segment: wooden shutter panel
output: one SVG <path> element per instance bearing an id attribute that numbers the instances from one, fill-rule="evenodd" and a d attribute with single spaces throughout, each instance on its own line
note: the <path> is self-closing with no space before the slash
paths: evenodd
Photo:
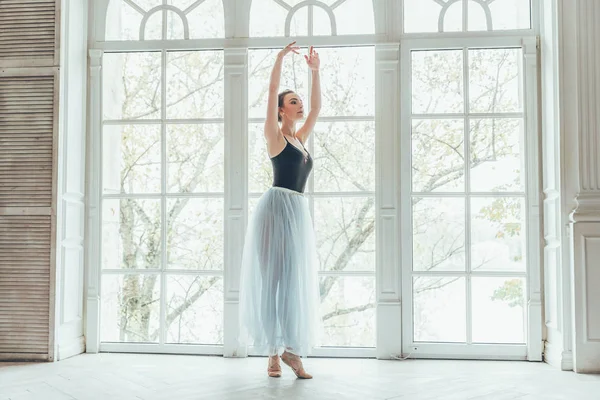
<path id="1" fill-rule="evenodd" d="M 48 60 L 55 60 L 57 55 L 56 47 L 57 29 L 57 4 L 56 0 L 1 0 L 0 5 L 0 59 L 4 61 L 14 60 L 17 64 L 27 60 L 29 65 L 35 66 L 48 64 Z"/>
<path id="2" fill-rule="evenodd" d="M 53 360 L 54 301 L 56 198 L 56 142 L 58 126 L 58 67 L 57 38 L 58 0 L 0 0 L 0 68 L 0 120 L 0 360 Z"/>

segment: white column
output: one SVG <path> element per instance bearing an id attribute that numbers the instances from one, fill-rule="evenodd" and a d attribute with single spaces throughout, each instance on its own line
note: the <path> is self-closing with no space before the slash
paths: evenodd
<path id="1" fill-rule="evenodd" d="M 87 154 L 88 158 L 87 191 L 88 206 L 87 211 L 87 230 L 86 247 L 87 251 L 86 258 L 86 345 L 86 352 L 95 353 L 99 352 L 100 286 L 100 260 L 99 251 L 101 223 L 100 218 L 100 169 L 101 143 L 100 138 L 102 126 L 101 111 L 101 62 L 102 52 L 98 50 L 89 50 L 89 99 L 88 108 L 89 112 L 88 127 Z"/>
<path id="2" fill-rule="evenodd" d="M 56 272 L 57 270 L 55 352 L 57 361 L 81 353 L 85 350 L 83 300 L 84 271 L 85 183 L 85 155 L 87 64 L 87 39 L 86 24 L 81 21 L 87 21 L 87 1 L 71 1 L 63 0 L 61 7 L 61 38 L 59 119 L 57 227 Z"/>
<path id="3" fill-rule="evenodd" d="M 560 63 L 559 46 L 561 29 L 558 23 L 563 20 L 559 14 L 560 8 L 558 2 L 554 0 L 540 3 L 541 20 L 540 33 L 541 74 L 542 136 L 541 140 L 542 156 L 543 230 L 544 299 L 545 337 L 544 361 L 563 370 L 573 370 L 571 337 L 569 269 L 568 256 L 563 263 L 563 255 L 561 243 L 567 243 L 562 236 L 568 232 L 563 223 L 562 210 L 562 202 L 565 197 L 561 193 L 561 139 L 560 134 L 561 112 L 559 84 Z"/>
<path id="4" fill-rule="evenodd" d="M 578 132 L 579 189 L 576 198 L 578 205 L 572 216 L 571 226 L 573 235 L 572 250 L 572 304 L 574 328 L 573 335 L 573 353 L 574 371 L 579 372 L 600 372 L 600 292 L 597 288 L 600 284 L 600 184 L 600 51 L 600 5 L 597 0 L 578 0 L 577 5 L 577 54 L 578 72 L 577 76 Z"/>
<path id="5" fill-rule="evenodd" d="M 566 242 L 569 249 L 571 318 L 572 324 L 573 368 L 576 372 L 600 372 L 600 283 L 600 195 L 600 40 L 600 3 L 596 0 L 581 0 L 569 2 L 563 0 L 561 12 L 562 44 L 560 84 L 562 99 L 561 116 L 563 120 L 561 135 L 563 139 L 561 167 L 564 171 L 564 214 L 570 213 L 569 230 L 570 236 Z"/>
<path id="6" fill-rule="evenodd" d="M 399 93 L 399 44 L 383 44 L 376 46 L 376 130 L 377 134 L 376 143 L 376 187 L 378 192 L 376 208 L 377 260 L 377 358 L 382 359 L 389 359 L 402 353 L 401 294 L 400 238 L 399 233 L 399 204 L 398 193 L 400 165 L 399 160 L 399 145 L 400 141 L 399 122 Z"/>
<path id="7" fill-rule="evenodd" d="M 226 48 L 225 53 L 225 155 L 225 237 L 226 238 L 224 260 L 224 357 L 246 357 L 245 349 L 238 348 L 238 318 L 239 284 L 240 271 L 247 216 L 247 169 L 248 161 L 247 128 L 247 70 L 248 54 L 246 48 Z"/>

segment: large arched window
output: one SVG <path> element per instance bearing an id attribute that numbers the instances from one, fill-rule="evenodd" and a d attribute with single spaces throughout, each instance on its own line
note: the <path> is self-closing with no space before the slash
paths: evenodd
<path id="1" fill-rule="evenodd" d="M 308 183 L 306 191 L 313 213 L 320 263 L 321 312 L 325 328 L 320 342 L 325 346 L 335 346 L 373 348 L 376 342 L 375 303 L 375 229 L 375 46 L 357 46 L 350 40 L 347 45 L 318 47 L 322 60 L 320 75 L 322 90 L 322 107 L 319 120 L 307 146 L 315 161 L 314 171 Z M 374 13 L 372 0 L 307 1 L 287 0 L 253 0 L 250 16 L 250 36 L 299 36 L 318 37 L 325 42 L 338 35 L 374 33 Z M 270 186 L 272 179 L 271 165 L 265 150 L 263 131 L 270 71 L 278 50 L 262 49 L 250 49 L 248 62 L 249 80 L 249 203 L 251 212 L 260 194 Z M 300 95 L 306 107 L 310 107 L 311 87 L 311 76 L 302 55 L 291 55 L 285 60 L 280 90 L 291 89 Z"/>
<path id="2" fill-rule="evenodd" d="M 224 50 L 203 48 L 181 49 L 171 47 L 172 40 L 224 37 L 223 5 L 220 0 L 111 0 L 107 11 L 106 40 L 129 40 L 126 51 L 104 50 L 102 57 L 102 115 L 100 136 L 101 152 L 99 159 L 101 207 L 101 281 L 100 341 L 105 345 L 146 343 L 164 350 L 170 346 L 184 344 L 223 345 L 224 195 Z M 148 40 L 158 41 L 151 51 L 143 47 Z"/>
<path id="3" fill-rule="evenodd" d="M 407 41 L 402 54 L 403 111 L 402 126 L 404 168 L 402 174 L 403 230 L 403 312 L 405 348 L 424 354 L 442 354 L 449 352 L 465 354 L 492 354 L 539 359 L 540 355 L 528 353 L 528 349 L 539 349 L 532 339 L 541 337 L 541 323 L 539 268 L 539 220 L 537 194 L 536 65 L 536 41 L 532 34 L 514 39 L 516 29 L 528 31 L 532 25 L 529 0 L 404 0 L 404 32 L 409 33 L 429 33 L 426 38 Z M 448 32 L 463 31 L 461 39 L 449 38 Z"/>
<path id="4" fill-rule="evenodd" d="M 388 357 L 410 352 L 415 357 L 465 357 L 538 358 L 542 324 L 539 282 L 539 218 L 536 123 L 536 8 L 524 0 L 97 0 L 95 10 L 101 10 L 94 40 L 91 79 L 91 146 L 98 210 L 89 210 L 98 234 L 90 253 L 100 284 L 87 288 L 101 297 L 99 336 L 100 350 L 236 355 L 238 282 L 246 223 L 260 195 L 272 185 L 272 172 L 263 135 L 269 77 L 278 50 L 296 39 L 304 52 L 312 43 L 321 55 L 322 109 L 307 147 L 316 162 L 306 188 L 316 234 L 320 265 L 321 315 L 325 324 L 317 355 L 375 356 Z M 302 54 L 285 57 L 280 90 L 291 89 L 299 94 L 309 112 L 312 78 Z"/>

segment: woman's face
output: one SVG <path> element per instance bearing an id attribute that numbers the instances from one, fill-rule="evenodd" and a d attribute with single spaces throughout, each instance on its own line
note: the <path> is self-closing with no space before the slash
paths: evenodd
<path id="1" fill-rule="evenodd" d="M 283 107 L 280 108 L 280 112 L 282 115 L 282 119 L 286 118 L 292 121 L 295 121 L 304 118 L 304 110 L 302 101 L 299 96 L 295 93 L 289 93 L 285 95 L 283 103 Z"/>

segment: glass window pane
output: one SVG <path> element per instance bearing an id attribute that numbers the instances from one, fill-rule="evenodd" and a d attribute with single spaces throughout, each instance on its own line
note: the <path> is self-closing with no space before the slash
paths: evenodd
<path id="1" fill-rule="evenodd" d="M 221 38 L 225 37 L 225 22 L 223 5 L 222 0 L 207 0 L 200 5 L 201 6 L 195 8 L 187 14 L 189 25 L 191 39 L 210 38 Z"/>
<path id="2" fill-rule="evenodd" d="M 161 96 L 161 85 L 160 81 L 161 71 L 161 54 L 157 52 L 149 53 L 142 52 L 138 53 L 107 53 L 103 55 L 103 113 L 105 119 L 153 119 L 160 118 Z"/>
<path id="3" fill-rule="evenodd" d="M 465 271 L 465 200 L 461 198 L 413 198 L 413 271 Z"/>
<path id="4" fill-rule="evenodd" d="M 139 40 L 139 33 L 140 25 L 144 14 L 142 14 L 122 0 L 110 0 L 107 10 L 105 30 L 105 36 L 106 40 Z"/>
<path id="5" fill-rule="evenodd" d="M 427 32 L 438 32 L 439 17 L 443 6 L 434 1 L 424 0 L 403 0 L 404 8 L 403 12 L 404 18 L 404 30 L 406 33 Z"/>
<path id="6" fill-rule="evenodd" d="M 145 275 L 130 274 L 126 275 L 102 275 L 101 289 L 100 342 L 137 342 L 158 343 L 159 339 L 160 301 L 160 276 L 155 274 Z"/>
<path id="7" fill-rule="evenodd" d="M 271 71 L 275 62 L 277 54 L 281 49 L 268 49 L 266 50 L 253 50 L 249 51 L 249 66 L 248 70 L 249 74 L 248 90 L 249 102 L 249 118 L 266 118 L 267 97 Z M 307 53 L 307 48 L 299 50 L 300 55 L 292 54 L 288 54 L 284 59 L 279 89 L 279 92 L 289 89 L 294 91 L 301 97 L 305 104 L 309 103 L 308 90 L 308 82 L 309 70 L 303 55 Z"/>
<path id="8" fill-rule="evenodd" d="M 457 1 L 459 2 L 454 2 L 448 6 L 444 13 L 444 9 L 441 10 L 443 21 L 443 32 L 457 32 L 463 30 L 463 9 L 464 5 L 462 1 Z M 448 0 L 446 3 L 450 3 Z"/>
<path id="9" fill-rule="evenodd" d="M 461 50 L 412 51 L 412 114 L 438 113 L 458 113 L 464 111 L 463 84 L 463 53 Z"/>
<path id="10" fill-rule="evenodd" d="M 341 122 L 321 123 L 317 122 L 312 138 L 315 142 L 313 154 L 314 161 L 314 179 L 316 192 L 361 191 L 375 191 L 375 122 Z"/>
<path id="11" fill-rule="evenodd" d="M 332 25 L 331 20 L 328 13 L 322 8 L 313 6 L 313 30 L 312 34 L 315 36 L 327 36 L 332 35 Z"/>
<path id="12" fill-rule="evenodd" d="M 271 0 L 252 0 L 250 14 L 250 18 L 249 31 L 250 37 L 280 36 L 284 36 L 285 21 L 289 11 L 287 9 Z M 269 14 L 269 23 L 265 23 L 265 16 Z"/>
<path id="13" fill-rule="evenodd" d="M 468 31 L 484 31 L 491 30 L 491 18 L 488 18 L 489 14 L 490 13 L 486 14 L 487 5 L 482 6 L 481 4 L 470 1 L 468 3 Z"/>
<path id="14" fill-rule="evenodd" d="M 224 199 L 197 199 L 186 197 L 167 200 L 167 246 L 168 268 L 179 269 L 218 270 L 223 269 L 224 215 Z"/>
<path id="15" fill-rule="evenodd" d="M 321 68 L 320 72 L 322 88 L 321 92 L 322 100 L 321 116 L 373 116 L 375 112 L 375 59 L 373 47 L 350 47 L 346 48 L 317 48 L 321 61 Z M 310 105 L 310 98 L 305 98 L 305 104 Z"/>
<path id="16" fill-rule="evenodd" d="M 473 342 L 484 343 L 525 343 L 526 333 L 526 326 L 524 306 L 525 302 L 525 278 L 472 277 L 472 313 L 473 329 L 472 334 Z"/>
<path id="17" fill-rule="evenodd" d="M 143 40 L 159 40 L 164 39 L 163 34 L 163 13 L 167 12 L 164 10 L 154 10 L 150 15 L 141 29 L 143 32 Z M 140 41 L 142 38 L 140 36 Z M 144 23 L 144 21 L 141 22 Z"/>
<path id="18" fill-rule="evenodd" d="M 133 193 L 161 193 L 161 158 L 160 125 L 105 125 L 103 129 L 102 170 L 103 194 Z"/>
<path id="19" fill-rule="evenodd" d="M 496 30 L 523 29 L 529 29 L 531 26 L 531 9 L 530 0 L 494 0 L 489 6 L 492 17 L 493 29 Z"/>
<path id="20" fill-rule="evenodd" d="M 203 4 L 208 1 L 207 0 L 201 1 L 203 0 L 167 0 L 166 3 L 173 6 L 178 8 L 180 10 L 184 11 L 189 7 L 196 4 L 197 3 Z"/>
<path id="21" fill-rule="evenodd" d="M 223 51 L 194 51 L 192 52 L 168 52 L 166 73 L 167 85 L 167 118 L 173 119 L 194 118 L 222 118 L 224 113 L 224 90 Z"/>
<path id="22" fill-rule="evenodd" d="M 295 12 L 292 17 L 290 23 L 290 27 L 289 36 L 292 37 L 304 36 L 308 36 L 308 7 L 302 7 Z"/>
<path id="23" fill-rule="evenodd" d="M 321 277 L 320 282 L 321 304 L 321 314 L 323 321 L 323 332 L 320 343 L 325 346 L 375 347 L 376 340 L 375 333 L 375 308 L 376 302 L 375 277 Z"/>
<path id="24" fill-rule="evenodd" d="M 464 191 L 464 176 L 465 172 L 464 163 L 464 120 L 440 119 L 429 119 L 425 120 L 413 119 L 412 126 L 412 181 L 413 191 L 420 192 L 449 192 Z"/>
<path id="25" fill-rule="evenodd" d="M 524 151 L 524 125 L 522 119 L 472 119 L 470 123 L 471 151 L 471 190 L 475 192 L 489 191 L 494 192 L 520 192 L 524 191 L 524 174 L 525 168 Z"/>
<path id="26" fill-rule="evenodd" d="M 334 13 L 337 25 L 337 30 L 339 35 L 354 34 L 375 34 L 373 2 L 372 0 L 347 0 L 334 9 Z M 330 0 L 329 3 L 334 3 Z"/>
<path id="27" fill-rule="evenodd" d="M 339 198 L 314 198 L 314 227 L 316 236 L 321 269 L 331 271 L 375 271 L 375 202 L 373 197 L 343 197 Z"/>
<path id="28" fill-rule="evenodd" d="M 204 344 L 208 345 L 223 344 L 223 283 L 221 277 L 207 276 L 170 275 L 167 278 L 166 301 L 167 306 L 166 315 L 166 342 L 175 344 L 184 343 Z"/>
<path id="29" fill-rule="evenodd" d="M 162 0 L 131 0 L 129 1 L 134 3 L 146 11 L 149 11 L 155 7 L 156 7 L 162 4 Z M 124 0 L 119 0 L 122 1 Z"/>
<path id="30" fill-rule="evenodd" d="M 414 342 L 466 342 L 466 294 L 465 279 L 460 277 L 427 277 L 422 276 L 413 278 L 414 318 Z"/>
<path id="31" fill-rule="evenodd" d="M 167 126 L 167 152 L 168 174 L 167 192 L 174 193 L 213 192 L 224 192 L 224 139 L 223 124 L 205 124 L 193 125 L 177 124 Z"/>
<path id="32" fill-rule="evenodd" d="M 167 28 L 167 37 L 166 35 L 167 40 L 185 40 L 185 33 L 184 24 L 182 19 L 178 13 L 167 9 L 166 13 L 167 21 L 166 20 Z"/>
<path id="33" fill-rule="evenodd" d="M 104 199 L 102 207 L 102 269 L 156 269 L 161 267 L 161 221 L 160 214 L 161 210 L 160 199 Z"/>
<path id="34" fill-rule="evenodd" d="M 519 112 L 523 110 L 522 89 L 523 78 L 522 73 L 522 53 L 520 49 L 478 49 L 469 51 L 469 105 L 471 113 L 488 113 Z"/>
<path id="35" fill-rule="evenodd" d="M 526 234 L 524 198 L 498 197 L 496 198 L 471 198 L 471 237 L 472 271 L 526 271 Z"/>
<path id="36" fill-rule="evenodd" d="M 254 193 L 262 193 L 272 186 L 273 180 L 272 165 L 267 150 L 266 141 L 264 137 L 264 124 L 250 124 L 248 136 L 249 161 L 248 170 L 248 180 L 249 192 Z"/>

